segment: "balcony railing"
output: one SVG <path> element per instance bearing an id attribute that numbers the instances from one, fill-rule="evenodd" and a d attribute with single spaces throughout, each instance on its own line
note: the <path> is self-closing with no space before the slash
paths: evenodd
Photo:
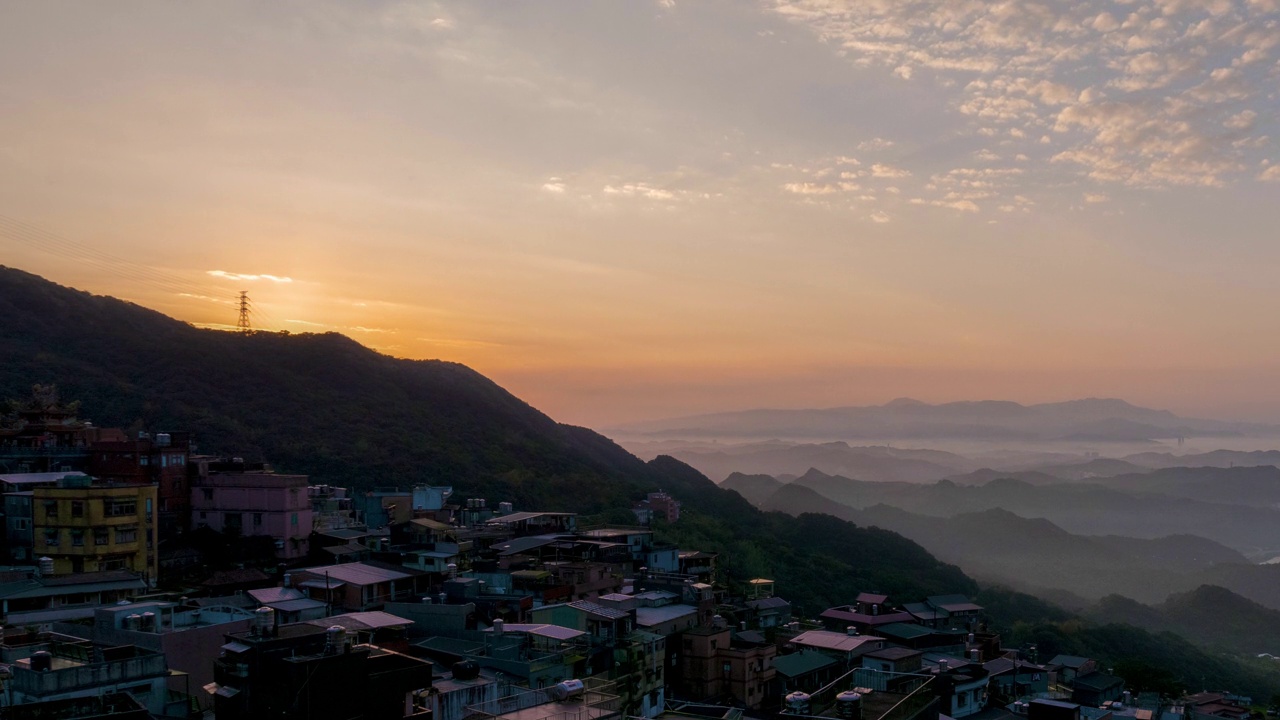
<path id="1" fill-rule="evenodd" d="M 96 663 L 40 672 L 18 666 L 15 670 L 11 686 L 16 692 L 36 696 L 43 696 L 85 688 L 165 676 L 168 671 L 165 656 L 156 654 L 109 662 Z"/>

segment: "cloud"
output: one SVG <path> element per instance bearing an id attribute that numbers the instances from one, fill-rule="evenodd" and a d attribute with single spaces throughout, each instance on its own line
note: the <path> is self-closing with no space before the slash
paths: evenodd
<path id="1" fill-rule="evenodd" d="M 873 165 L 871 170 L 874 177 L 881 178 L 902 178 L 912 176 L 910 171 L 885 164 L 878 163 Z"/>
<path id="2" fill-rule="evenodd" d="M 627 183 L 616 185 L 607 185 L 602 188 L 602 192 L 608 195 L 631 197 L 641 197 L 653 200 L 673 200 L 677 197 L 675 192 L 665 189 L 652 186 L 643 182 L 638 183 Z"/>
<path id="3" fill-rule="evenodd" d="M 295 281 L 292 278 L 267 274 L 250 274 L 234 273 L 221 270 L 210 270 L 206 273 L 212 276 L 230 280 L 254 282 L 262 280 L 278 283 L 291 283 Z"/>
<path id="4" fill-rule="evenodd" d="M 809 29 L 815 39 L 836 48 L 861 70 L 878 68 L 887 76 L 936 83 L 959 132 L 978 141 L 974 153 L 1019 158 L 1036 143 L 1053 146 L 1050 157 L 1061 167 L 1098 183 L 1120 183 L 1144 187 L 1217 186 L 1248 178 L 1262 148 L 1241 141 L 1240 133 L 1280 114 L 1273 88 L 1280 54 L 1280 0 L 1083 0 L 1071 3 L 1014 2 L 988 3 L 975 0 L 773 0 L 771 8 L 787 21 Z"/>
<path id="5" fill-rule="evenodd" d="M 540 188 L 545 191 L 557 194 L 563 194 L 566 188 L 564 182 L 546 182 Z"/>
<path id="6" fill-rule="evenodd" d="M 1266 168 L 1257 175 L 1258 180 L 1266 182 L 1280 182 L 1280 164 L 1275 164 Z"/>
<path id="7" fill-rule="evenodd" d="M 869 216 L 869 219 L 876 223 L 881 224 L 890 222 L 891 218 L 890 216 L 883 212 L 876 212 Z"/>
<path id="8" fill-rule="evenodd" d="M 804 195 L 823 195 L 834 194 L 840 190 L 836 185 L 804 182 L 802 183 L 788 183 L 783 185 L 783 189 L 790 193 Z"/>
<path id="9" fill-rule="evenodd" d="M 237 304 L 230 299 L 213 297 L 198 294 L 184 293 L 178 293 L 178 296 L 183 297 L 221 304 L 230 305 Z"/>
<path id="10" fill-rule="evenodd" d="M 1108 202 L 1111 199 L 1107 195 L 1099 193 L 1084 193 L 1083 198 L 1086 203 L 1095 204 Z"/>

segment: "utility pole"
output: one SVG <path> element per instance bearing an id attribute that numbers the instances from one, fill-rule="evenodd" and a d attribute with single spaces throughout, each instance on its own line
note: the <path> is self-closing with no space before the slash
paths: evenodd
<path id="1" fill-rule="evenodd" d="M 242 290 L 239 294 L 239 313 L 237 325 L 237 331 L 243 333 L 248 333 L 252 330 L 249 317 L 250 309 L 250 304 L 247 292 Z"/>

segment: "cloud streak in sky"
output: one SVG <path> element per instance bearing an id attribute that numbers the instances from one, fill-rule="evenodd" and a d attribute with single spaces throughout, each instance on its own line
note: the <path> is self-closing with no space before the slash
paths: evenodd
<path id="1" fill-rule="evenodd" d="M 291 283 L 295 281 L 292 278 L 267 274 L 246 274 L 229 272 L 221 270 L 207 270 L 207 274 L 219 278 L 237 281 L 255 282 L 261 280 L 277 283 Z"/>

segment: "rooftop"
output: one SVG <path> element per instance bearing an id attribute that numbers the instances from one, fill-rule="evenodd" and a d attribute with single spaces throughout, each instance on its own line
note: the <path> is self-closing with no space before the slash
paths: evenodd
<path id="1" fill-rule="evenodd" d="M 619 620 L 630 616 L 630 612 L 601 605 L 588 601 L 574 601 L 567 604 L 571 607 L 607 620 Z"/>
<path id="2" fill-rule="evenodd" d="M 335 626 L 341 626 L 348 630 L 370 630 L 394 627 L 405 627 L 413 624 L 413 621 L 381 611 L 368 611 L 349 613 L 312 620 L 306 622 L 311 625 L 324 628 Z"/>
<path id="3" fill-rule="evenodd" d="M 676 604 L 656 607 L 637 607 L 635 611 L 637 625 L 644 627 L 650 627 L 681 618 L 697 614 L 697 608 L 689 605 Z"/>
<path id="4" fill-rule="evenodd" d="M 836 664 L 838 660 L 818 652 L 801 652 L 774 657 L 773 663 L 779 675 L 789 678 L 793 678 Z"/>
<path id="5" fill-rule="evenodd" d="M 355 585 L 369 585 L 378 583 L 411 578 L 412 574 L 365 563 L 344 563 L 341 564 L 300 569 L 295 572 L 323 578 L 327 576 L 330 581 L 345 582 Z"/>
<path id="6" fill-rule="evenodd" d="M 495 517 L 488 521 L 490 523 L 496 523 L 503 524 L 520 522 L 545 517 L 549 518 L 560 517 L 576 517 L 576 513 L 562 512 L 517 512 L 505 516 Z"/>
<path id="7" fill-rule="evenodd" d="M 504 632 L 521 633 L 558 640 L 571 640 L 586 635 L 585 632 L 550 624 L 515 624 L 509 623 L 504 625 Z M 494 632 L 493 628 L 484 632 Z"/>
<path id="8" fill-rule="evenodd" d="M 803 632 L 791 639 L 791 643 L 796 645 L 847 652 L 856 650 L 868 643 L 884 642 L 884 638 L 867 635 L 858 635 L 854 636 L 841 633 L 818 630 Z"/>

